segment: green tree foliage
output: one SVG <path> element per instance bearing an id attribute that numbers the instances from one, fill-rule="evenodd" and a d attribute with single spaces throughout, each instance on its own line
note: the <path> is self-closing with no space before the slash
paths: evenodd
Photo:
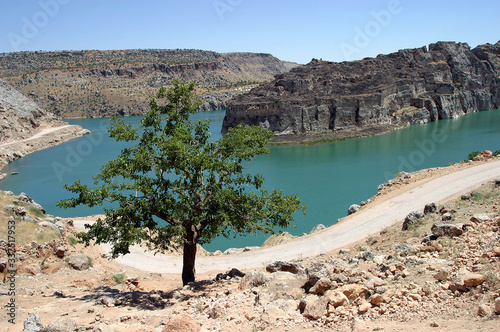
<path id="1" fill-rule="evenodd" d="M 292 214 L 298 209 L 305 211 L 296 195 L 286 196 L 279 190 L 268 191 L 262 187 L 264 179 L 262 175 L 250 175 L 243 172 L 242 162 L 251 160 L 255 155 L 271 153 L 265 146 L 273 134 L 268 130 L 257 127 L 234 127 L 218 141 L 210 141 L 209 120 L 193 123 L 189 118 L 201 103 L 194 93 L 194 84 L 175 81 L 169 91 L 162 87 L 155 97 L 151 96 L 150 103 L 151 110 L 146 114 L 139 128 L 133 128 L 117 118 L 112 119 L 109 134 L 118 141 L 136 142 L 134 146 L 122 150 L 118 158 L 108 161 L 101 169 L 101 173 L 94 177 L 94 188 L 78 182 L 64 186 L 76 196 L 62 201 L 57 205 L 67 208 L 82 204 L 90 207 L 109 202 L 114 203 L 112 208 L 105 208 L 106 217 L 86 227 L 88 232 L 77 234 L 87 246 L 91 242 L 112 244 L 112 257 L 128 253 L 131 245 L 145 243 L 151 250 L 162 251 L 183 248 L 183 262 L 182 281 L 186 284 L 195 280 L 195 261 L 197 244 L 209 243 L 213 238 L 221 234 L 227 237 L 239 233 L 272 232 L 273 227 L 287 227 L 293 219 Z"/>

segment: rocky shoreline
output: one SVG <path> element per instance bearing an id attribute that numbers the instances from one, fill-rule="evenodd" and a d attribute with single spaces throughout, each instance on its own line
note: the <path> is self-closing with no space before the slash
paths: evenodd
<path id="1" fill-rule="evenodd" d="M 38 107 L 34 101 L 25 97 L 19 92 L 2 80 L 0 80 L 0 129 L 1 133 L 0 140 L 0 172 L 7 164 L 28 154 L 49 147 L 54 146 L 69 140 L 89 133 L 89 131 L 79 126 L 69 124 L 60 120 L 52 114 Z M 4 177 L 6 173 L 0 173 L 0 180 Z"/>

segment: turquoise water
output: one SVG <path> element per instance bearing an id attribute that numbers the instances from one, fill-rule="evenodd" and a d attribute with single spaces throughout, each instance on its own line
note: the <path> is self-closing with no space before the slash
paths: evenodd
<path id="1" fill-rule="evenodd" d="M 266 179 L 265 186 L 269 189 L 282 189 L 287 194 L 297 193 L 304 204 L 308 206 L 307 215 L 297 214 L 295 222 L 297 227 L 286 231 L 296 235 L 309 232 L 317 224 L 321 223 L 327 226 L 334 224 L 338 218 L 345 216 L 349 206 L 367 199 L 377 193 L 377 185 L 386 181 L 402 170 L 409 172 L 424 168 L 443 166 L 465 159 L 470 151 L 490 149 L 494 151 L 500 149 L 500 110 L 465 115 L 458 119 L 441 121 L 424 125 L 416 125 L 384 135 L 341 142 L 311 146 L 271 146 L 272 154 L 258 157 L 244 165 L 249 173 L 262 173 Z M 100 213 L 100 209 L 83 207 L 64 210 L 55 206 L 57 201 L 66 198 L 69 194 L 63 187 L 63 183 L 72 183 L 78 179 L 85 183 L 92 184 L 91 176 L 96 175 L 104 162 L 115 157 L 124 146 L 105 136 L 109 119 L 73 119 L 67 121 L 91 130 L 92 134 L 27 156 L 8 165 L 5 172 L 19 172 L 0 181 L 0 190 L 11 190 L 16 193 L 25 192 L 47 209 L 48 213 L 64 217 L 82 216 Z M 264 235 L 249 236 L 232 239 L 218 238 L 204 247 L 210 251 L 261 244 L 265 239 Z M 212 120 L 213 139 L 219 138 L 224 111 L 197 113 L 194 118 L 208 118 Z M 138 125 L 142 117 L 127 117 L 124 121 Z"/>

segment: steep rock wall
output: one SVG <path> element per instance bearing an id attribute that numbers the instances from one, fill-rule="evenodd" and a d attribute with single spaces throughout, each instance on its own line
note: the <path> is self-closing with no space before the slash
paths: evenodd
<path id="1" fill-rule="evenodd" d="M 227 104 L 227 111 L 223 126 L 223 133 L 240 123 L 270 128 L 276 135 L 314 133 L 380 126 L 397 126 L 455 118 L 467 113 L 498 108 L 500 103 L 499 85 L 499 56 L 500 42 L 494 45 L 482 45 L 473 50 L 465 43 L 439 42 L 425 47 L 403 50 L 394 53 L 356 61 L 338 63 L 313 60 L 308 64 L 276 76 L 274 81 L 262 85 L 245 94 L 234 97 Z"/>

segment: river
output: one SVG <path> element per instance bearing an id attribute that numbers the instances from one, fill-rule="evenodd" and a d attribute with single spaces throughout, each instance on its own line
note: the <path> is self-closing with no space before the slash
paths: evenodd
<path id="1" fill-rule="evenodd" d="M 331 225 L 346 214 L 349 206 L 367 199 L 377 193 L 378 185 L 392 178 L 400 171 L 410 172 L 425 168 L 444 166 L 466 159 L 470 152 L 488 149 L 494 151 L 500 149 L 500 110 L 468 114 L 458 119 L 439 121 L 424 125 L 416 125 L 379 136 L 308 146 L 297 145 L 271 146 L 272 154 L 258 157 L 244 166 L 249 173 L 262 173 L 266 178 L 265 187 L 269 189 L 283 189 L 285 194 L 297 193 L 308 210 L 305 216 L 300 212 L 295 215 L 296 228 L 286 229 L 294 235 L 309 233 L 316 224 Z M 90 209 L 84 206 L 66 210 L 56 207 L 57 201 L 68 197 L 70 193 L 63 188 L 63 183 L 72 183 L 79 179 L 84 183 L 90 184 L 104 162 L 115 157 L 125 145 L 117 143 L 105 134 L 110 119 L 72 119 L 67 121 L 91 130 L 92 134 L 29 155 L 11 163 L 3 170 L 8 173 L 18 171 L 18 175 L 10 175 L 0 182 L 0 190 L 12 190 L 17 194 L 24 192 L 46 208 L 48 213 L 63 217 L 83 216 L 101 213 L 99 208 Z M 210 251 L 223 250 L 231 247 L 260 246 L 266 237 L 263 233 L 230 239 L 220 237 L 203 247 Z M 194 119 L 210 118 L 212 122 L 211 129 L 213 139 L 219 139 L 224 110 L 194 114 Z M 138 126 L 142 117 L 123 118 L 128 123 Z"/>

